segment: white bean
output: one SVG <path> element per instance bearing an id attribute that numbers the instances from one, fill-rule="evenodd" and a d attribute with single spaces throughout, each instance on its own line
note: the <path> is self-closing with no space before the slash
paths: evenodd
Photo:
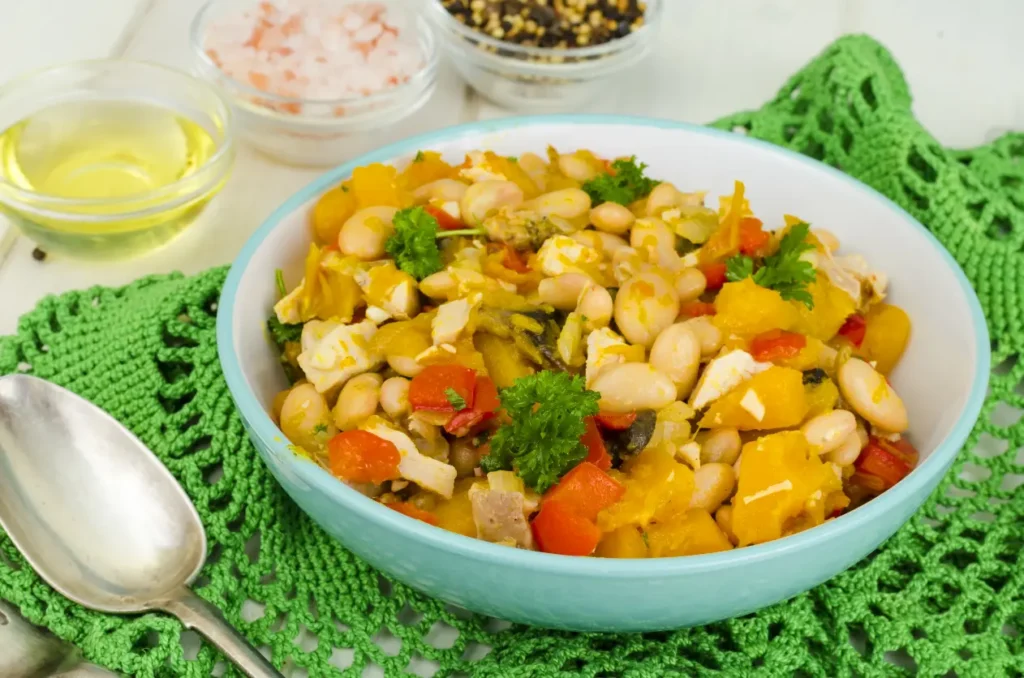
<path id="1" fill-rule="evenodd" d="M 675 287 L 681 303 L 684 303 L 698 299 L 705 291 L 707 282 L 704 274 L 698 268 L 686 268 L 677 273 L 675 279 Z"/>
<path id="2" fill-rule="evenodd" d="M 624 413 L 642 409 L 660 410 L 676 400 L 676 388 L 671 379 L 646 363 L 622 363 L 607 367 L 599 373 L 591 385 L 591 389 L 601 394 L 599 405 L 602 412 Z"/>
<path id="3" fill-rule="evenodd" d="M 586 229 L 569 234 L 572 239 L 582 244 L 597 250 L 602 253 L 605 257 L 612 258 L 617 251 L 624 249 L 629 249 L 628 243 L 622 238 L 618 236 L 591 229 Z"/>
<path id="4" fill-rule="evenodd" d="M 393 377 L 384 381 L 380 388 L 380 405 L 391 418 L 396 418 L 408 413 L 411 409 L 408 397 L 410 381 L 402 377 Z"/>
<path id="5" fill-rule="evenodd" d="M 677 387 L 677 399 L 686 399 L 696 382 L 700 364 L 701 352 L 700 342 L 689 326 L 683 323 L 678 323 L 668 327 L 659 334 L 651 347 L 649 358 L 650 365 L 669 377 Z"/>
<path id="6" fill-rule="evenodd" d="M 656 216 L 666 209 L 682 205 L 684 201 L 684 196 L 672 183 L 664 182 L 655 187 L 648 196 L 646 208 L 646 214 L 649 216 Z"/>
<path id="7" fill-rule="evenodd" d="M 335 426 L 342 431 L 347 431 L 357 428 L 359 424 L 376 412 L 380 399 L 381 384 L 383 380 L 380 374 L 374 373 L 365 373 L 348 380 L 342 389 L 332 412 L 332 416 Z"/>
<path id="8" fill-rule="evenodd" d="M 801 430 L 808 442 L 819 455 L 831 452 L 840 446 L 851 434 L 856 435 L 857 420 L 851 412 L 844 410 L 835 410 L 814 417 L 802 425 Z"/>
<path id="9" fill-rule="evenodd" d="M 619 330 L 630 343 L 642 345 L 649 348 L 663 330 L 673 324 L 679 312 L 679 298 L 674 288 L 659 273 L 652 271 L 642 272 L 626 281 L 621 287 L 614 301 L 614 317 Z"/>
<path id="10" fill-rule="evenodd" d="M 811 229 L 811 233 L 816 237 L 823 247 L 831 253 L 835 253 L 839 249 L 840 243 L 837 237 L 832 233 L 826 229 L 817 228 Z"/>
<path id="11" fill-rule="evenodd" d="M 700 466 L 694 473 L 694 488 L 690 502 L 690 509 L 700 508 L 712 513 L 716 511 L 732 494 L 736 485 L 736 477 L 731 465 L 723 463 L 708 463 Z"/>
<path id="12" fill-rule="evenodd" d="M 853 464 L 858 458 L 863 447 L 860 437 L 856 430 L 848 435 L 840 443 L 837 447 L 824 456 L 826 461 L 832 462 L 844 467 Z"/>
<path id="13" fill-rule="evenodd" d="M 450 272 L 446 270 L 443 270 L 423 278 L 419 283 L 419 290 L 432 299 L 447 299 L 452 297 L 457 289 L 457 282 Z"/>
<path id="14" fill-rule="evenodd" d="M 414 191 L 414 198 L 419 202 L 425 202 L 432 199 L 444 202 L 448 202 L 452 201 L 457 202 L 461 201 L 469 186 L 465 183 L 454 179 L 447 178 L 436 180 L 423 185 L 418 188 Z"/>
<path id="15" fill-rule="evenodd" d="M 468 187 L 460 202 L 460 211 L 464 222 L 470 226 L 477 227 L 481 225 L 485 218 L 502 207 L 518 207 L 524 202 L 524 195 L 522 190 L 515 182 L 487 180 L 476 183 Z"/>
<path id="16" fill-rule="evenodd" d="M 597 230 L 616 235 L 623 235 L 631 228 L 635 221 L 635 216 L 627 207 L 613 202 L 605 202 L 591 209 L 590 214 L 591 222 Z"/>
<path id="17" fill-rule="evenodd" d="M 385 243 L 394 231 L 392 221 L 397 211 L 395 207 L 375 206 L 356 211 L 342 226 L 338 236 L 338 248 L 344 254 L 366 261 L 379 259 L 385 255 Z"/>
<path id="18" fill-rule="evenodd" d="M 607 327 L 611 320 L 614 308 L 614 303 L 610 293 L 603 286 L 594 285 L 584 289 L 579 298 L 576 310 L 584 317 L 584 327 L 588 331 Z"/>
<path id="19" fill-rule="evenodd" d="M 533 208 L 542 217 L 558 217 L 571 221 L 580 218 L 589 212 L 591 205 L 591 200 L 588 194 L 580 189 L 572 188 L 566 188 L 543 194 L 532 201 Z"/>
<path id="20" fill-rule="evenodd" d="M 521 154 L 518 158 L 518 164 L 537 185 L 543 190 L 548 168 L 548 164 L 545 160 L 535 153 L 531 152 Z"/>
<path id="21" fill-rule="evenodd" d="M 630 246 L 639 252 L 645 252 L 648 261 L 665 267 L 673 267 L 678 264 L 679 257 L 675 249 L 675 234 L 662 220 L 652 217 L 637 219 L 630 233 Z"/>
<path id="22" fill-rule="evenodd" d="M 701 453 L 701 463 L 722 463 L 731 465 L 735 463 L 739 456 L 742 442 L 737 428 L 715 428 L 706 433 L 702 440 Z"/>
<path id="23" fill-rule="evenodd" d="M 687 320 L 683 323 L 691 328 L 700 341 L 702 358 L 708 358 L 717 354 L 723 345 L 723 338 L 721 330 L 706 316 L 702 316 Z"/>
<path id="24" fill-rule="evenodd" d="M 862 449 L 868 444 L 869 440 L 869 435 L 867 430 L 863 423 L 858 420 L 857 425 L 856 431 L 860 441 L 860 449 Z"/>
<path id="25" fill-rule="evenodd" d="M 549 278 L 545 278 L 540 281 L 537 288 L 538 297 L 541 302 L 552 306 L 560 310 L 570 311 L 575 310 L 581 294 L 585 288 L 595 285 L 594 281 L 586 274 L 577 272 L 568 272 Z"/>
<path id="26" fill-rule="evenodd" d="M 888 432 L 899 433 L 905 431 L 908 426 L 908 418 L 904 403 L 886 381 L 884 377 L 864 361 L 858 358 L 849 358 L 838 370 L 838 384 L 843 397 L 856 413 L 878 428 Z"/>
<path id="27" fill-rule="evenodd" d="M 326 400 L 311 384 L 306 383 L 296 386 L 289 392 L 281 406 L 281 430 L 292 443 L 311 452 L 317 452 L 336 432 L 332 422 Z"/>
<path id="28" fill-rule="evenodd" d="M 638 252 L 632 248 L 625 248 L 614 253 L 612 257 L 612 273 L 620 287 L 628 280 L 638 274 L 646 265 L 643 259 Z"/>
<path id="29" fill-rule="evenodd" d="M 571 153 L 573 154 L 560 155 L 558 159 L 558 167 L 562 174 L 569 178 L 581 183 L 588 181 L 598 175 L 599 171 L 585 157 L 578 153 Z"/>

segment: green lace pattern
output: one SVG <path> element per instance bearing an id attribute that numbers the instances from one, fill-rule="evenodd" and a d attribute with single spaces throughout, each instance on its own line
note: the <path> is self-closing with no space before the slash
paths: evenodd
<path id="1" fill-rule="evenodd" d="M 215 308 L 226 270 L 217 268 L 195 276 L 153 276 L 119 289 L 95 288 L 48 298 L 22 318 L 16 335 L 0 338 L 0 374 L 26 370 L 77 391 L 125 423 L 161 458 L 194 500 L 207 528 L 212 549 L 197 590 L 258 645 L 269 647 L 276 664 L 295 676 L 423 675 L 500 677 L 810 676 L 823 677 L 915 676 L 1024 677 L 1024 491 L 1024 422 L 1024 135 L 1010 134 L 978 150 L 945 150 L 913 118 L 909 89 L 892 57 L 870 37 L 850 36 L 838 41 L 796 75 L 761 109 L 728 117 L 714 125 L 770 141 L 827 162 L 888 195 L 931 229 L 961 264 L 980 297 L 992 336 L 994 373 L 982 415 L 954 468 L 920 512 L 880 549 L 857 566 L 804 595 L 754 614 L 700 628 L 641 635 L 573 634 L 518 627 L 478 617 L 431 599 L 379 574 L 328 537 L 290 502 L 265 469 L 245 434 L 224 382 L 215 351 Z M 0 597 L 15 603 L 29 619 L 82 648 L 87 658 L 131 677 L 209 676 L 222 658 L 207 644 L 185 656 L 181 624 L 161 613 L 122 618 L 88 611 L 59 596 L 41 581 L 0 532 Z"/>

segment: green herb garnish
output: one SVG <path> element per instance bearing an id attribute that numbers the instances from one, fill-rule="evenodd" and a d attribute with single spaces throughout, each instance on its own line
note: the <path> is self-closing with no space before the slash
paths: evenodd
<path id="1" fill-rule="evenodd" d="M 441 238 L 464 235 L 483 235 L 483 229 L 461 229 L 440 232 L 437 220 L 421 207 L 412 207 L 397 212 L 393 220 L 394 234 L 385 242 L 385 249 L 394 260 L 397 267 L 419 280 L 439 271 L 443 268 L 437 239 Z"/>
<path id="2" fill-rule="evenodd" d="M 426 159 L 425 158 L 423 151 L 419 150 L 413 160 L 413 162 L 421 162 Z"/>
<path id="3" fill-rule="evenodd" d="M 313 430 L 314 435 L 328 432 L 328 428 L 326 424 L 322 422 L 316 424 Z"/>
<path id="4" fill-rule="evenodd" d="M 584 418 L 597 413 L 600 395 L 585 388 L 583 379 L 563 372 L 543 371 L 532 375 L 519 378 L 513 385 L 501 391 L 499 396 L 502 407 L 512 421 L 499 429 L 490 440 L 490 452 L 480 460 L 483 471 L 514 470 L 526 485 L 542 493 L 557 482 L 562 475 L 586 458 L 589 450 L 579 441 L 586 429 Z"/>
<path id="5" fill-rule="evenodd" d="M 517 163 L 518 161 L 518 157 L 516 156 L 507 156 L 507 158 L 510 162 Z"/>
<path id="6" fill-rule="evenodd" d="M 283 271 L 280 269 L 275 269 L 275 279 L 279 297 L 284 298 L 287 294 L 287 290 L 284 278 Z"/>
<path id="7" fill-rule="evenodd" d="M 751 257 L 742 255 L 736 255 L 727 260 L 726 265 L 726 277 L 728 281 L 736 282 L 751 276 L 754 270 L 754 262 Z"/>
<path id="8" fill-rule="evenodd" d="M 810 226 L 804 222 L 791 227 L 783 237 L 776 253 L 765 258 L 761 267 L 755 271 L 753 258 L 741 255 L 736 255 L 727 261 L 726 278 L 734 282 L 752 276 L 754 282 L 761 286 L 778 291 L 783 299 L 802 302 L 809 308 L 813 308 L 814 304 L 813 298 L 806 287 L 816 279 L 816 271 L 812 264 L 800 258 L 803 253 L 815 247 L 806 241 Z"/>
<path id="9" fill-rule="evenodd" d="M 647 196 L 659 182 L 645 176 L 644 171 L 648 165 L 644 163 L 637 163 L 634 155 L 628 159 L 615 160 L 612 164 L 612 168 L 616 174 L 603 174 L 584 183 L 582 189 L 588 194 L 595 205 L 604 202 L 613 202 L 624 205 L 628 205 L 633 202 Z"/>
<path id="10" fill-rule="evenodd" d="M 271 337 L 280 350 L 283 350 L 285 343 L 292 342 L 299 342 L 301 339 L 303 324 L 289 324 L 281 323 L 277 317 L 276 313 L 272 313 L 267 322 L 267 326 Z"/>
<path id="11" fill-rule="evenodd" d="M 453 388 L 449 387 L 444 392 L 445 395 L 450 404 L 458 411 L 464 410 L 467 406 L 465 399 L 457 392 Z"/>

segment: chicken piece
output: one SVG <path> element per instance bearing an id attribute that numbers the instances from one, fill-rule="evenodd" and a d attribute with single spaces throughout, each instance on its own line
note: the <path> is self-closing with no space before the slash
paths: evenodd
<path id="1" fill-rule="evenodd" d="M 644 355 L 644 350 L 642 346 L 631 346 L 619 335 L 609 328 L 605 327 L 591 332 L 587 336 L 587 346 L 585 378 L 588 389 L 600 372 L 609 366 L 632 361 L 643 361 Z"/>
<path id="2" fill-rule="evenodd" d="M 353 376 L 375 369 L 382 361 L 382 357 L 371 349 L 371 340 L 378 329 L 370 319 L 351 325 L 345 325 L 336 321 L 321 321 L 313 320 L 306 323 L 303 328 L 301 342 L 302 351 L 296 359 L 308 381 L 321 393 L 341 385 Z"/>
<path id="3" fill-rule="evenodd" d="M 689 404 L 694 410 L 699 410 L 720 397 L 754 375 L 772 367 L 772 363 L 760 363 L 745 351 L 737 349 L 721 355 L 710 362 L 693 392 Z"/>
<path id="4" fill-rule="evenodd" d="M 419 295 L 417 291 L 417 281 L 409 274 L 399 270 L 390 262 L 357 273 L 354 278 L 363 292 L 369 307 L 366 315 L 379 324 L 390 318 L 401 320 L 407 320 L 418 314 L 420 309 Z"/>
<path id="5" fill-rule="evenodd" d="M 414 442 L 407 434 L 392 427 L 382 417 L 374 415 L 367 419 L 360 428 L 393 443 L 401 456 L 398 468 L 401 477 L 416 484 L 422 488 L 435 493 L 448 499 L 452 498 L 457 471 L 454 467 L 442 461 L 431 458 L 421 453 Z"/>
<path id="6" fill-rule="evenodd" d="M 538 263 L 543 273 L 547 276 L 555 276 L 570 272 L 580 272 L 592 275 L 602 260 L 601 253 L 597 250 L 582 244 L 567 236 L 557 235 L 547 239 L 541 247 L 537 256 Z"/>
<path id="7" fill-rule="evenodd" d="M 496 543 L 514 542 L 516 546 L 527 549 L 532 549 L 533 543 L 531 530 L 524 513 L 524 498 L 522 493 L 485 489 L 476 484 L 470 489 L 469 493 L 474 521 L 477 527 L 477 538 Z"/>
<path id="8" fill-rule="evenodd" d="M 435 346 L 446 344 L 453 344 L 466 329 L 469 324 L 473 312 L 482 300 L 482 295 L 478 293 L 471 296 L 447 302 L 438 307 L 437 312 L 431 323 L 432 340 Z"/>

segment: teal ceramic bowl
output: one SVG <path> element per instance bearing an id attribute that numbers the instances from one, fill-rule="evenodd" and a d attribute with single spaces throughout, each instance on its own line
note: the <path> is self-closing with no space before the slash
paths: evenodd
<path id="1" fill-rule="evenodd" d="M 586 631 L 645 631 L 696 625 L 748 613 L 810 589 L 861 560 L 899 528 L 918 509 L 949 468 L 980 412 L 989 373 L 989 339 L 977 298 L 954 260 L 921 225 L 882 195 L 820 163 L 741 136 L 665 121 L 617 117 L 558 116 L 497 120 L 446 129 L 393 144 L 332 170 L 288 200 L 251 237 L 232 267 L 221 298 L 218 316 L 218 346 L 225 377 L 252 439 L 268 467 L 294 501 L 326 531 L 377 568 L 430 595 L 485 615 L 539 626 Z M 908 349 L 892 380 L 908 406 L 912 438 L 922 454 L 922 462 L 907 478 L 875 500 L 825 525 L 767 544 L 711 555 L 643 560 L 576 558 L 512 549 L 456 535 L 403 516 L 368 499 L 292 453 L 285 438 L 267 414 L 274 394 L 287 385 L 263 326 L 276 298 L 274 269 L 283 268 L 289 280 L 298 280 L 309 239 L 308 214 L 319 195 L 350 175 L 354 167 L 374 162 L 407 162 L 421 149 L 435 149 L 456 160 L 472 149 L 488 148 L 506 156 L 543 150 L 549 142 L 565 150 L 589 148 L 605 156 L 635 155 L 650 165 L 650 173 L 690 190 L 709 189 L 711 197 L 730 193 L 734 179 L 745 180 L 752 207 L 768 224 L 779 223 L 787 212 L 835 232 L 846 252 L 865 254 L 873 267 L 890 275 L 892 300 L 908 312 L 915 328 Z"/>

